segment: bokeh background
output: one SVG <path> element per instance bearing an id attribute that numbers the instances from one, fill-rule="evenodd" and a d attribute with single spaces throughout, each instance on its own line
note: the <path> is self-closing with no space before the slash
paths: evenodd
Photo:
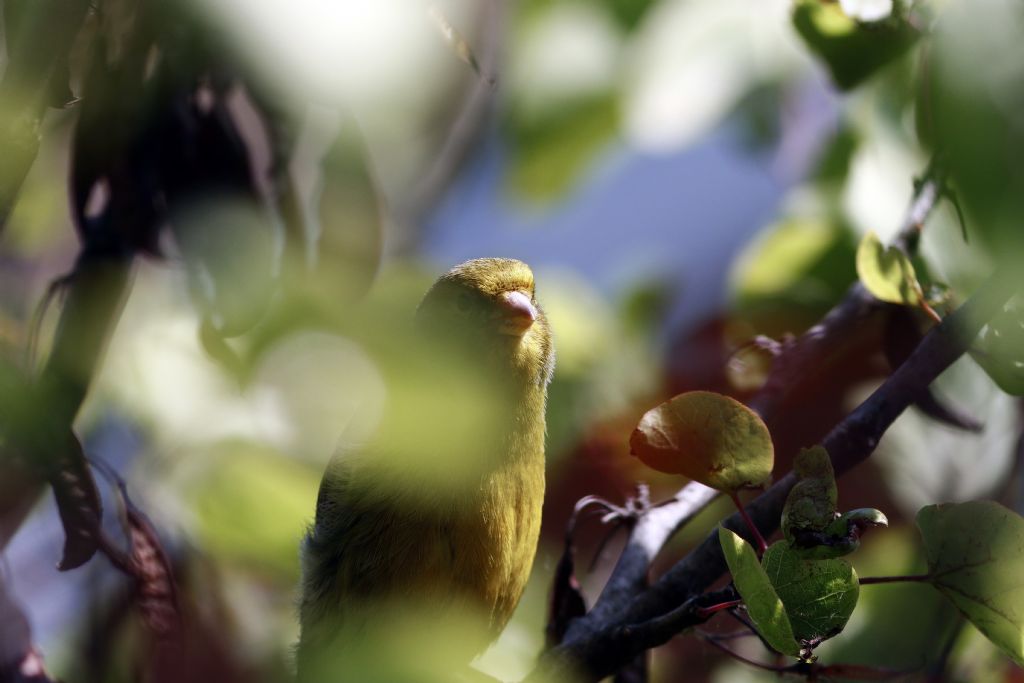
<path id="1" fill-rule="evenodd" d="M 628 454 L 627 439 L 641 413 L 676 392 L 701 387 L 742 395 L 758 382 L 757 358 L 728 372 L 730 354 L 755 335 L 798 334 L 819 319 L 856 278 L 853 256 L 860 236 L 872 229 L 886 239 L 895 233 L 931 152 L 918 135 L 921 49 L 905 50 L 846 93 L 795 29 L 790 0 L 438 0 L 334 1 L 188 0 L 179 9 L 209 35 L 217 53 L 276 98 L 302 112 L 291 169 L 314 239 L 307 255 L 327 277 L 294 296 L 307 305 L 286 324 L 265 317 L 230 345 L 244 360 L 243 371 L 200 339 L 205 309 L 193 261 L 165 235 L 165 257 L 139 259 L 123 313 L 76 426 L 89 452 L 116 467 L 161 534 L 203 631 L 208 680 L 285 681 L 297 630 L 298 542 L 312 518 L 319 475 L 337 447 L 371 435 L 389 392 L 374 346 L 440 272 L 470 257 L 510 256 L 530 263 L 555 334 L 558 364 L 550 395 L 547 496 L 541 546 L 528 590 L 508 630 L 477 665 L 508 681 L 527 673 L 543 645 L 547 595 L 573 503 L 589 493 L 621 503 L 646 481 L 656 501 L 685 483 L 647 469 Z M 892 428 L 870 462 L 841 483 L 841 508 L 878 506 L 895 524 L 869 538 L 852 560 L 863 575 L 912 571 L 919 558 L 912 514 L 927 502 L 1016 495 L 1019 407 L 966 358 L 942 377 L 938 391 L 986 423 L 980 435 L 956 431 L 910 411 Z M 48 494 L 3 551 L 2 576 L 25 611 L 51 671 L 68 682 L 125 680 L 131 670 L 132 619 L 126 606 L 126 580 L 100 558 L 69 574 L 55 571 L 64 535 Z M 50 282 L 69 271 L 81 247 L 69 213 L 67 174 L 76 104 L 46 115 L 42 146 L 0 243 L 0 332 L 12 353 L 28 344 L 31 321 Z M 868 588 L 846 633 L 820 651 L 825 659 L 902 668 L 920 666 L 955 626 L 949 611 L 927 587 Z M 966 248 L 953 205 L 944 202 L 930 220 L 921 246 L 930 276 L 963 295 L 986 274 L 991 257 L 976 239 Z M 289 270 L 280 266 L 281 226 L 272 220 L 265 234 L 238 228 L 223 259 L 237 291 L 257 297 Z M 682 637 L 654 654 L 652 680 L 742 681 L 774 678 L 728 660 L 696 638 Z M 888 370 L 880 353 L 866 353 L 832 386 L 820 387 L 805 420 L 824 430 L 877 384 Z M 596 597 L 619 547 L 595 517 L 583 517 L 578 532 L 580 577 L 589 600 Z M 988 643 L 968 627 L 956 641 L 956 680 L 1021 680 Z M 130 31 L 134 2 L 99 2 L 72 52 L 72 92 L 94 34 L 120 24 Z M 239 88 L 225 99 L 262 174 L 272 158 L 248 95 Z M 655 570 L 684 553 L 728 509 L 717 503 L 679 535 Z M 864 0 L 842 5 L 861 20 L 888 15 L 892 2 Z M 222 207 L 202 207 L 198 219 L 234 224 L 246 221 Z M 40 354 L 54 333 L 56 305 L 41 319 Z M 757 642 L 743 642 L 740 652 L 762 657 Z M 103 485 L 107 510 L 117 509 L 108 485 Z"/>

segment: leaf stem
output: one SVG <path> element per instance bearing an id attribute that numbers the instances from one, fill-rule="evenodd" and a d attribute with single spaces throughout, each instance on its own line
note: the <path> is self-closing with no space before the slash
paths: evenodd
<path id="1" fill-rule="evenodd" d="M 697 608 L 696 613 L 700 618 L 707 618 L 720 611 L 727 610 L 742 604 L 742 600 L 736 599 L 718 603 L 704 607 Z"/>
<path id="2" fill-rule="evenodd" d="M 742 518 L 750 531 L 757 544 L 759 558 L 767 549 L 767 544 L 764 538 L 746 511 L 738 496 L 738 493 L 734 491 L 729 494 Z"/>
<path id="3" fill-rule="evenodd" d="M 922 289 L 920 284 L 915 280 L 914 284 L 915 294 L 917 295 L 919 307 L 937 324 L 942 322 L 942 317 L 930 306 Z"/>
<path id="4" fill-rule="evenodd" d="M 930 574 L 920 574 L 916 575 L 892 576 L 868 577 L 861 577 L 859 580 L 860 585 L 865 585 L 886 583 L 907 582 L 916 582 L 925 583 L 929 582 L 933 579 Z"/>

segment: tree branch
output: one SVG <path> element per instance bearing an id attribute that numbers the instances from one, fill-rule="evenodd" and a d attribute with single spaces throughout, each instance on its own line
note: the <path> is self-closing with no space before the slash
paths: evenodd
<path id="1" fill-rule="evenodd" d="M 667 504 L 653 507 L 637 521 L 618 561 L 598 600 L 588 615 L 570 625 L 566 639 L 584 638 L 589 622 L 602 623 L 617 614 L 636 596 L 648 587 L 646 577 L 651 563 L 671 537 L 718 496 L 718 492 L 695 481 L 684 486 Z M 773 430 L 779 418 L 778 412 L 810 368 L 824 366 L 869 319 L 888 305 L 875 299 L 859 282 L 851 286 L 846 295 L 821 321 L 785 347 L 773 366 L 767 382 L 748 404 Z M 918 184 L 900 228 L 897 243 L 902 249 L 915 247 L 917 235 L 941 196 L 942 181 L 937 168 L 931 164 Z"/>
<path id="2" fill-rule="evenodd" d="M 1021 282 L 1003 267 L 995 273 L 967 302 L 931 331 L 903 365 L 899 368 L 866 400 L 836 426 L 821 443 L 829 452 L 838 476 L 870 456 L 881 437 L 892 423 L 940 373 L 965 352 L 982 327 L 1020 287 Z M 702 543 L 643 592 L 614 614 L 592 612 L 575 622 L 561 645 L 546 652 L 528 681 L 551 680 L 574 671 L 585 680 L 599 680 L 630 660 L 636 654 L 627 638 L 620 642 L 614 637 L 624 626 L 655 620 L 671 612 L 672 606 L 685 605 L 726 571 L 716 534 L 712 533 Z M 746 507 L 760 531 L 767 535 L 777 528 L 785 498 L 796 481 L 790 472 Z M 724 526 L 739 531 L 744 527 L 737 513 L 722 522 Z"/>

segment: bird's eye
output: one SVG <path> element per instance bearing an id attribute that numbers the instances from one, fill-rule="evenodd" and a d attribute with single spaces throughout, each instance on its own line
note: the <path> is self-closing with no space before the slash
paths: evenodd
<path id="1" fill-rule="evenodd" d="M 469 294 L 463 293 L 456 298 L 456 307 L 459 312 L 468 312 L 472 307 L 473 302 L 471 297 Z"/>

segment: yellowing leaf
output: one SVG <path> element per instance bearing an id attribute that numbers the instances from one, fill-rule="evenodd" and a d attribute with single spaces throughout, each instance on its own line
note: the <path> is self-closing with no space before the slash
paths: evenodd
<path id="1" fill-rule="evenodd" d="M 762 560 L 762 566 L 788 614 L 795 638 L 813 647 L 822 641 L 836 635 L 843 630 L 858 601 L 859 583 L 856 573 L 847 561 L 840 559 L 805 560 L 785 541 L 778 541 L 767 549 Z"/>
<path id="2" fill-rule="evenodd" d="M 768 429 L 758 415 L 736 400 L 713 392 L 695 391 L 681 394 L 647 412 L 630 438 L 631 452 L 649 466 L 663 472 L 683 475 L 713 488 L 730 493 L 742 488 L 761 486 L 769 480 L 773 465 L 774 450 Z"/>
<path id="3" fill-rule="evenodd" d="M 793 629 L 786 611 L 769 578 L 762 567 L 753 549 L 746 541 L 730 530 L 720 526 L 718 531 L 720 544 L 735 585 L 747 609 L 752 622 L 767 643 L 780 652 L 794 656 L 800 656 L 801 645 L 794 638 Z"/>
<path id="4" fill-rule="evenodd" d="M 1024 664 L 1024 518 L 993 501 L 974 501 L 965 503 L 927 506 L 919 511 L 916 519 L 924 542 L 932 584 L 944 595 L 993 643 L 1019 664 Z"/>
<path id="5" fill-rule="evenodd" d="M 880 300 L 896 304 L 917 305 L 920 299 L 919 295 L 920 289 L 913 266 L 905 254 L 896 247 L 885 247 L 874 232 L 869 232 L 862 240 L 857 250 L 856 261 L 857 272 L 861 281 L 871 294 Z"/>

